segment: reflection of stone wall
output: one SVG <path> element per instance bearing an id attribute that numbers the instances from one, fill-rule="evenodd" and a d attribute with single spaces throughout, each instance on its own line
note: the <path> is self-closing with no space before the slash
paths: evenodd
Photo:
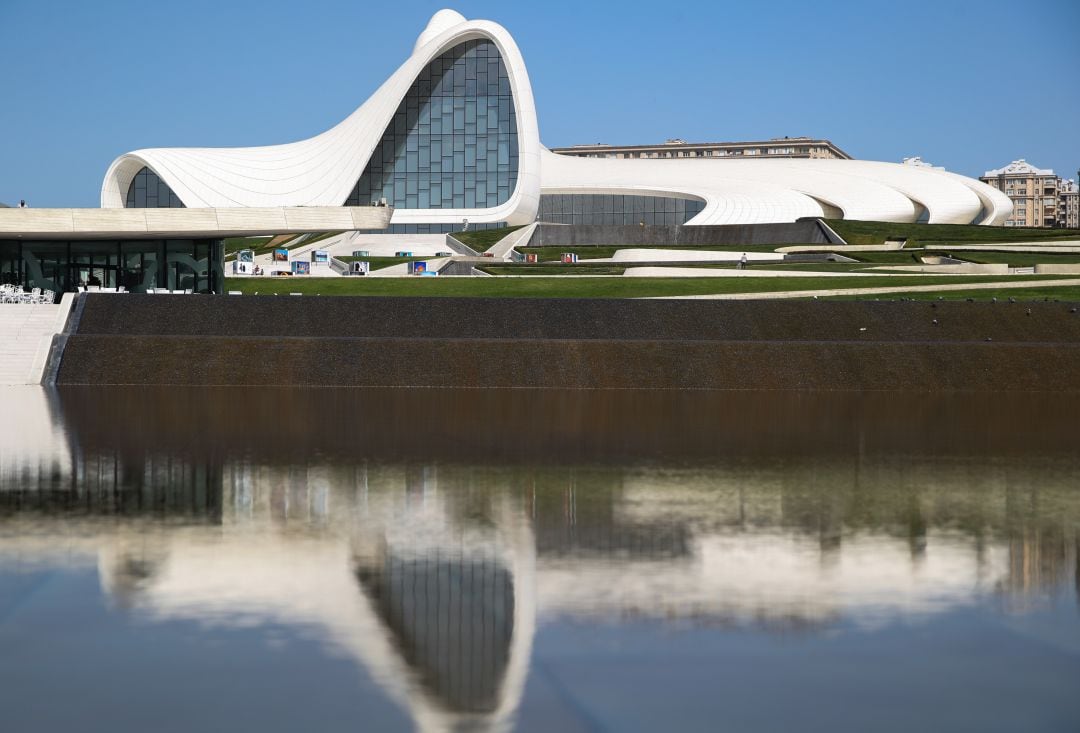
<path id="1" fill-rule="evenodd" d="M 1080 397 L 1060 394 L 1000 394 L 990 398 L 980 394 L 919 392 L 904 393 L 612 390 L 393 390 L 149 388 L 70 387 L 58 390 L 65 429 L 84 450 L 122 453 L 137 461 L 148 452 L 220 461 L 231 459 L 269 465 L 308 463 L 316 454 L 323 462 L 353 465 L 364 460 L 412 462 L 450 461 L 454 463 L 560 465 L 671 463 L 714 464 L 732 459 L 802 460 L 808 456 L 855 458 L 896 456 L 911 469 L 937 457 L 995 458 L 1075 455 L 1074 428 Z"/>

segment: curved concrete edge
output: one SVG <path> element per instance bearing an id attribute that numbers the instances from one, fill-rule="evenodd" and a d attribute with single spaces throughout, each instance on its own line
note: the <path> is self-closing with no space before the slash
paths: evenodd
<path id="1" fill-rule="evenodd" d="M 623 272 L 623 277 L 690 277 L 694 278 L 709 277 L 744 278 L 808 277 L 812 278 L 853 277 L 888 277 L 887 273 L 841 272 L 794 270 L 746 270 L 721 268 L 693 267 L 629 267 Z"/>
<path id="2" fill-rule="evenodd" d="M 1009 265 L 1004 263 L 983 264 L 979 263 L 968 263 L 954 264 L 950 263 L 940 264 L 927 263 L 922 265 L 884 265 L 870 266 L 864 269 L 871 270 L 910 273 L 939 274 L 943 275 L 990 274 L 1005 275 L 1009 274 Z M 1076 272 L 1080 275 L 1080 265 Z"/>
<path id="3" fill-rule="evenodd" d="M 891 244 L 865 245 L 798 245 L 778 247 L 776 251 L 783 253 L 802 253 L 827 251 L 832 252 L 875 252 L 898 251 L 904 248 L 902 243 L 893 243 Z"/>
<path id="4" fill-rule="evenodd" d="M 972 251 L 995 251 L 1041 253 L 1064 253 L 1071 254 L 1080 253 L 1080 242 L 1069 240 L 1055 244 L 1039 243 L 1012 243 L 952 244 L 922 248 L 938 251 L 959 251 L 963 250 Z"/>
<path id="5" fill-rule="evenodd" d="M 891 286 L 826 290 L 811 290 L 680 296 L 660 296 L 647 299 L 681 299 L 752 300 L 794 298 L 828 298 L 832 297 L 889 294 L 901 294 L 907 292 L 934 292 L 991 290 L 1019 290 L 1044 287 L 1069 287 L 1080 286 L 1080 279 L 1070 279 L 1025 281 L 1017 281 L 966 283 L 939 285 L 925 285 Z"/>
<path id="6" fill-rule="evenodd" d="M 579 260 L 580 263 L 619 263 L 646 262 L 650 263 L 669 262 L 725 262 L 738 263 L 744 256 L 747 261 L 776 263 L 784 261 L 784 255 L 777 253 L 749 252 L 708 250 L 676 250 L 664 249 L 632 248 L 618 250 L 609 258 L 600 258 Z"/>

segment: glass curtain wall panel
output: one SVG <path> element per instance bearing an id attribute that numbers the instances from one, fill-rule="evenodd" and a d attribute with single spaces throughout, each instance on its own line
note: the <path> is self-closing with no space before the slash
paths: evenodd
<path id="1" fill-rule="evenodd" d="M 506 67 L 495 44 L 487 40 L 472 40 L 455 46 L 428 64 L 408 91 L 344 205 L 365 206 L 382 202 L 399 209 L 489 209 L 507 202 L 515 189 L 518 171 L 518 139 L 516 114 Z M 448 225 L 396 225 L 390 230 L 411 233 L 458 231 L 462 226 L 461 222 Z M 470 225 L 470 229 L 488 228 L 492 225 Z"/>
<path id="2" fill-rule="evenodd" d="M 162 181 L 158 175 L 147 167 L 143 167 L 136 175 L 129 186 L 126 197 L 125 208 L 185 208 L 184 205 L 168 185 Z"/>
<path id="3" fill-rule="evenodd" d="M 704 202 L 696 199 L 650 196 L 595 194 L 546 194 L 541 196 L 537 219 L 542 222 L 583 225 L 625 225 L 675 226 L 684 224 L 703 210 Z"/>

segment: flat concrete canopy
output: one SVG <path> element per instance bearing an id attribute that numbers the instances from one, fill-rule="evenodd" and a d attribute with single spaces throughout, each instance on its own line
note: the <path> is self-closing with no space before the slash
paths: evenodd
<path id="1" fill-rule="evenodd" d="M 393 211 L 392 207 L 335 207 L 140 208 L 92 209 L 0 208 L 0 239 L 19 239 L 190 238 L 213 238 L 376 229 L 387 229 Z"/>

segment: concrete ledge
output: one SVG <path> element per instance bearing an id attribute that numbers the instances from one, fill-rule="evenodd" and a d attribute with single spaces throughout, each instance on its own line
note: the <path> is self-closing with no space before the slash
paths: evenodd
<path id="1" fill-rule="evenodd" d="M 962 263 L 958 264 L 948 263 L 927 263 L 920 265 L 885 265 L 867 266 L 866 270 L 952 275 L 974 274 L 979 275 L 1009 275 L 1009 266 L 1005 263 Z M 1080 273 L 1079 267 L 1076 273 Z"/>
<path id="2" fill-rule="evenodd" d="M 250 207 L 243 208 L 123 209 L 66 209 L 0 208 L 0 239 L 34 238 L 39 239 L 56 239 L 120 237 L 218 237 L 318 232 L 357 229 L 387 229 L 393 209 L 386 207 Z"/>
<path id="3" fill-rule="evenodd" d="M 1067 264 L 1067 263 L 1049 263 L 1045 264 L 1035 264 L 1034 269 L 1035 275 L 1044 274 L 1057 274 L 1080 275 L 1080 263 Z"/>

